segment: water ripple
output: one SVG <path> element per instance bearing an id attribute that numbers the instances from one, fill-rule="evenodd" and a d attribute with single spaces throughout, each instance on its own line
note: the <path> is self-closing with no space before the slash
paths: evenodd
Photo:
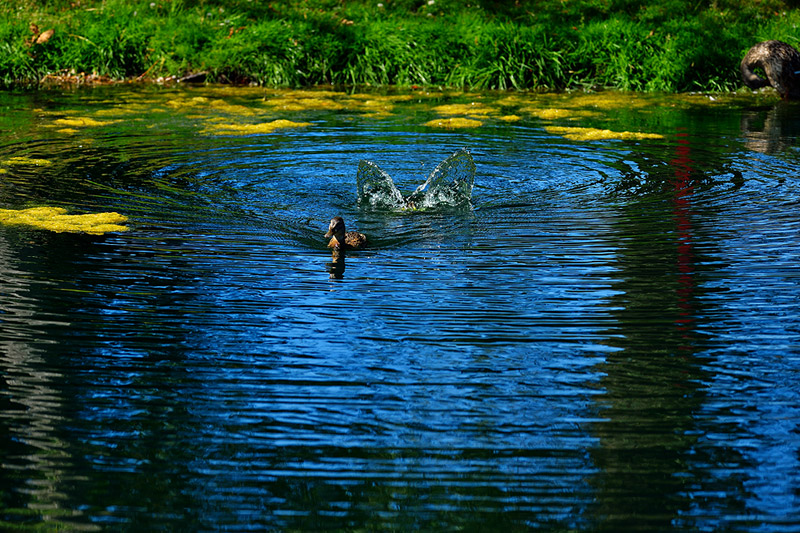
<path id="1" fill-rule="evenodd" d="M 797 154 L 786 138 L 755 131 L 750 109 L 666 105 L 620 115 L 599 106 L 563 122 L 641 131 L 642 123 L 665 134 L 661 141 L 571 141 L 544 131 L 549 122 L 523 110 L 555 99 L 545 95 L 416 95 L 391 101 L 394 116 L 366 117 L 355 95 L 314 93 L 317 107 L 333 100 L 332 108 L 277 112 L 263 89 L 104 89 L 38 95 L 36 108 L 22 96 L 5 94 L 13 128 L 0 138 L 0 208 L 58 204 L 77 211 L 117 210 L 131 217 L 131 232 L 96 237 L 0 226 L 0 453 L 5 474 L 0 522 L 17 524 L 23 516 L 69 529 L 152 527 L 187 529 L 674 529 L 780 529 L 800 523 L 797 499 L 796 379 L 799 299 Z M 378 161 L 405 195 L 425 180 L 438 163 L 461 148 L 469 148 L 476 167 L 471 209 L 389 212 L 358 207 L 356 175 L 360 159 Z M 490 112 L 477 129 L 426 130 L 436 103 L 476 98 L 523 102 L 512 127 Z M 338 257 L 339 278 L 329 276 L 333 259 L 323 236 L 334 214 L 369 236 L 371 247 Z M 253 135 L 212 135 L 205 128 L 215 121 L 252 124 L 280 118 L 313 123 L 308 128 Z M 55 118 L 75 115 L 119 121 L 66 133 L 53 127 Z"/>

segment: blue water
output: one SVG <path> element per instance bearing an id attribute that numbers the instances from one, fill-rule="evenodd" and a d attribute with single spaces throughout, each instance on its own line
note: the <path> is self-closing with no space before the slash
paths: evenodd
<path id="1" fill-rule="evenodd" d="M 309 94 L 212 87 L 207 88 L 110 88 L 1 94 L 0 209 L 53 205 L 79 212 L 117 211 L 130 217 L 130 231 L 97 236 L 0 225 L 0 529 L 245 531 L 282 530 L 366 530 L 797 531 L 800 527 L 800 237 L 797 130 L 800 107 L 749 95 L 732 98 L 625 95 L 605 105 L 568 95 L 436 94 L 395 95 L 390 113 L 374 116 L 347 93 L 321 94 L 325 104 L 285 111 L 269 102 Z M 360 159 L 376 162 L 408 196 L 446 156 L 468 147 L 477 167 L 470 208 L 413 210 L 366 209 L 357 202 L 356 175 Z M 341 279 L 331 279 L 325 232 L 335 214 L 369 236 L 370 248 L 345 254 Z M 441 104 L 477 101 L 498 108 L 477 128 L 448 130 L 425 126 Z M 658 140 L 572 141 L 544 129 L 550 124 L 663 134 Z M 257 134 L 219 135 L 203 129 L 219 120 L 237 124 L 286 119 L 311 125 Z M 591 110 L 592 114 L 546 121 L 525 110 L 529 107 Z M 76 116 L 119 122 L 60 132 L 57 119 Z M 19 156 L 51 160 L 50 166 L 7 164 Z"/>

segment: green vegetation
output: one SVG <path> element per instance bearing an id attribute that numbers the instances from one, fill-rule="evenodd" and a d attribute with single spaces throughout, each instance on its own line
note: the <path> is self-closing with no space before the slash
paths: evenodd
<path id="1" fill-rule="evenodd" d="M 760 40 L 782 39 L 796 46 L 800 13 L 783 0 L 665 0 L 656 4 L 643 0 L 485 0 L 470 4 L 459 0 L 301 0 L 5 0 L 0 8 L 0 80 L 6 84 L 40 82 L 45 76 L 84 73 L 115 79 L 153 79 L 207 71 L 209 81 L 298 87 L 322 84 L 347 85 L 434 85 L 498 89 L 561 89 L 573 87 L 607 87 L 644 91 L 734 90 L 740 86 L 737 63 L 751 45 Z"/>

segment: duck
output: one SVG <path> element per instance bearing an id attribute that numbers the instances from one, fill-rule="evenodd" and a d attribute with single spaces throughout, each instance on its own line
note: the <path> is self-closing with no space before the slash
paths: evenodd
<path id="1" fill-rule="evenodd" d="M 744 84 L 753 90 L 770 85 L 774 87 L 784 100 L 795 99 L 800 99 L 800 54 L 795 48 L 788 44 L 777 40 L 771 40 L 758 43 L 750 48 L 740 64 L 740 68 Z M 760 67 L 764 72 L 766 79 L 760 77 L 752 71 Z"/>
<path id="2" fill-rule="evenodd" d="M 364 234 L 354 231 L 347 232 L 343 218 L 340 216 L 336 216 L 331 220 L 328 232 L 325 234 L 325 238 L 331 238 L 328 244 L 328 248 L 341 249 L 357 250 L 365 247 L 367 242 L 367 238 Z"/>

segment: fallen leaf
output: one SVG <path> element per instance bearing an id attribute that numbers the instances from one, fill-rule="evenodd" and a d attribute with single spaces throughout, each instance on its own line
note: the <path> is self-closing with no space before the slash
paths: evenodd
<path id="1" fill-rule="evenodd" d="M 36 40 L 36 44 L 42 44 L 46 42 L 52 37 L 54 33 L 54 29 L 50 29 L 43 32 L 38 36 Z"/>

